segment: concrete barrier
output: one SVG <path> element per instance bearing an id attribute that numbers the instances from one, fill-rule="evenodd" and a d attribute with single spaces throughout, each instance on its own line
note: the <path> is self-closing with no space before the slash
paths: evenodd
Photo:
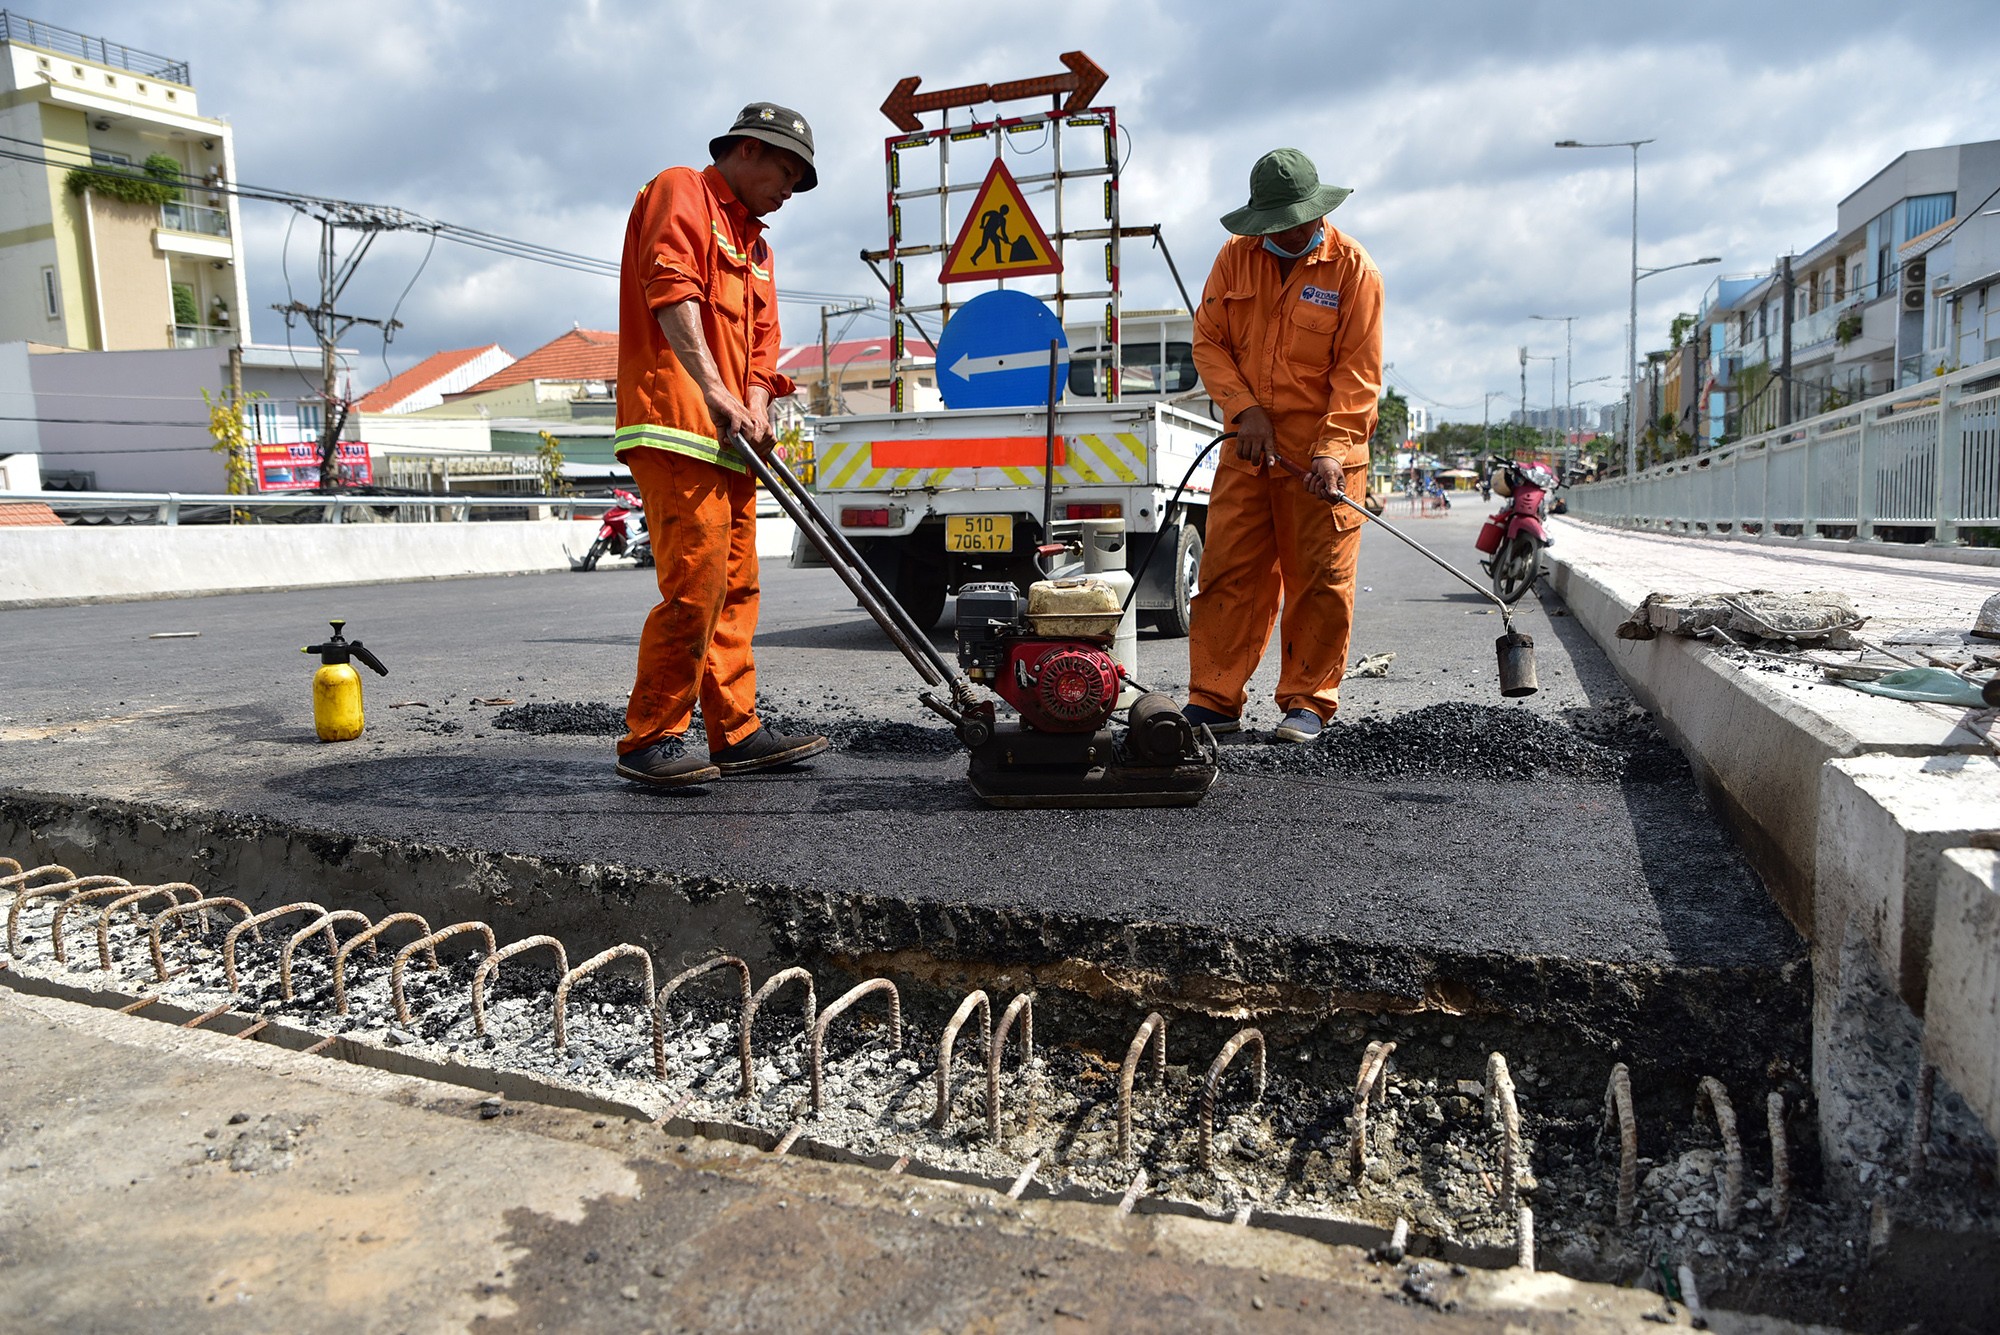
<path id="1" fill-rule="evenodd" d="M 182 597 L 210 594 L 567 570 L 571 553 L 581 556 L 596 534 L 596 519 L 422 524 L 418 523 L 159 526 L 71 526 L 59 528 L 0 528 L 0 608 Z M 793 528 L 788 519 L 760 518 L 758 548 L 765 561 L 781 561 L 790 551 Z"/>
<path id="2" fill-rule="evenodd" d="M 2000 853 L 1986 849 L 1951 849 L 1942 856 L 1937 884 L 1924 1043 L 1925 1056 L 1989 1127 L 2000 1127 L 2000 1025 Z"/>

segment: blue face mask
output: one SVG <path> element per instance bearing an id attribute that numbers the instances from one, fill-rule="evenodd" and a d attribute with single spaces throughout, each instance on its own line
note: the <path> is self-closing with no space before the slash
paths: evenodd
<path id="1" fill-rule="evenodd" d="M 1276 244 L 1270 236 L 1263 237 L 1262 247 L 1274 255 L 1287 260 L 1295 260 L 1315 250 L 1321 245 L 1324 235 L 1324 227 L 1322 223 L 1314 232 L 1310 240 L 1296 252 L 1285 250 Z"/>

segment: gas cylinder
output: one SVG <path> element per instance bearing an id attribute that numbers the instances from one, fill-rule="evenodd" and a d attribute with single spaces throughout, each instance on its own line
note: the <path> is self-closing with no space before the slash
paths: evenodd
<path id="1" fill-rule="evenodd" d="M 350 641 L 343 637 L 344 620 L 331 620 L 332 635 L 325 643 L 303 647 L 302 652 L 320 655 L 321 665 L 314 674 L 312 697 L 316 733 L 321 740 L 329 742 L 355 739 L 360 736 L 365 725 L 361 681 L 349 658 L 357 659 L 380 675 L 387 675 L 387 667 L 358 640 Z"/>

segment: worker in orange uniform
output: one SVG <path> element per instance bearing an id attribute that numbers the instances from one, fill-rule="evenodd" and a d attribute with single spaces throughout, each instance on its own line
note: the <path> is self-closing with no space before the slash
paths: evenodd
<path id="1" fill-rule="evenodd" d="M 620 776 L 672 788 L 797 762 L 829 748 L 827 737 L 781 735 L 758 720 L 752 643 L 759 607 L 755 480 L 729 442 L 739 434 L 761 452 L 775 444 L 768 404 L 795 388 L 775 367 L 779 330 L 771 252 L 760 220 L 817 183 L 811 130 L 799 114 L 771 103 L 753 103 L 709 146 L 713 161 L 706 169 L 668 168 L 641 189 L 630 215 L 621 267 L 616 457 L 632 471 L 643 501 L 661 598 L 645 622 L 617 765 Z M 706 756 L 682 747 L 698 699 L 707 736 Z"/>
<path id="2" fill-rule="evenodd" d="M 1277 740 L 1312 742 L 1335 711 L 1348 653 L 1362 515 L 1331 502 L 1346 490 L 1361 495 L 1382 384 L 1381 275 L 1364 248 L 1324 222 L 1351 191 L 1321 185 L 1314 164 L 1297 149 L 1278 149 L 1260 158 L 1250 173 L 1250 203 L 1221 219 L 1232 234 L 1214 263 L 1195 322 L 1194 358 L 1204 386 L 1238 437 L 1219 462 L 1211 493 L 1197 595 L 1191 604 L 1189 720 L 1221 733 L 1238 731 L 1247 690 L 1283 604 Z M 1268 462 L 1280 456 L 1310 471 L 1303 483 Z"/>

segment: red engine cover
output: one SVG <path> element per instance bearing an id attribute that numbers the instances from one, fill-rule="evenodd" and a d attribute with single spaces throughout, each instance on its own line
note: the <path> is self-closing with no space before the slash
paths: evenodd
<path id="1" fill-rule="evenodd" d="M 1025 724 L 1046 732 L 1073 733 L 1094 732 L 1110 718 L 1119 696 L 1121 675 L 1116 662 L 1102 646 L 1086 641 L 1014 640 L 995 686 L 1002 698 L 1019 711 Z"/>

